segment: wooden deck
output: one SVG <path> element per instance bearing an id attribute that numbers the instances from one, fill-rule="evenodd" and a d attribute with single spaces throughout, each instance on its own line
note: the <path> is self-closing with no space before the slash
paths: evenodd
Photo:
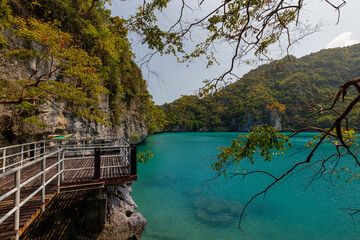
<path id="1" fill-rule="evenodd" d="M 123 182 L 123 178 L 127 178 L 130 177 L 130 170 L 127 166 L 114 168 L 111 167 L 112 166 L 126 165 L 126 160 L 122 157 L 114 157 L 110 154 L 106 155 L 102 155 L 101 160 L 101 168 L 100 179 L 94 179 L 95 171 L 94 173 L 94 158 L 88 159 L 69 160 L 65 161 L 65 169 L 79 169 L 81 170 L 65 172 L 64 175 L 64 179 L 61 184 L 62 186 L 66 185 L 81 184 L 92 182 L 99 182 L 97 181 L 105 182 L 105 184 L 116 183 L 116 181 Z M 93 168 L 93 169 L 89 170 L 83 170 L 80 168 Z M 136 175 L 132 177 L 136 180 Z M 105 168 L 110 166 L 110 168 Z"/>
<path id="2" fill-rule="evenodd" d="M 45 188 L 45 202 L 44 204 L 41 190 L 20 208 L 20 219 L 19 223 L 20 227 L 20 234 L 25 231 L 30 222 L 39 215 L 41 207 L 51 203 L 53 198 L 63 187 L 75 186 L 75 192 L 77 186 L 86 186 L 88 184 L 98 183 L 111 184 L 137 180 L 136 172 L 134 172 L 134 165 L 131 169 L 130 157 L 129 151 L 124 154 L 120 154 L 116 152 L 106 151 L 101 151 L 100 169 L 97 168 L 101 176 L 96 175 L 95 171 L 96 161 L 93 152 L 86 155 L 64 154 L 61 160 L 62 162 L 61 174 L 58 173 L 57 163 L 60 167 L 59 159 L 54 157 L 43 160 L 21 170 L 20 179 L 20 183 L 24 183 L 37 174 L 41 172 L 45 165 L 47 170 L 45 180 L 41 174 L 30 182 L 22 187 L 20 193 L 20 203 L 26 199 L 32 193 L 46 182 L 48 183 Z M 14 239 L 16 234 L 14 230 L 14 213 L 10 217 L 0 224 L 0 240 Z M 0 197 L 16 187 L 16 179 L 14 174 L 4 177 L 0 173 Z M 15 206 L 15 194 L 12 194 L 0 202 L 0 219 Z M 75 194 L 68 196 L 77 196 Z"/>
<path id="3" fill-rule="evenodd" d="M 33 198 L 22 207 L 20 213 L 20 227 L 26 230 L 26 226 L 31 222 L 31 219 L 36 217 L 40 212 L 41 206 L 43 205 L 42 203 L 40 194 L 39 194 Z M 0 240 L 11 239 L 14 237 L 16 233 L 13 229 L 14 220 L 14 216 L 11 216 L 4 222 L 0 225 Z M 14 199 L 13 197 L 6 201 L 1 203 L 0 208 L 0 214 L 2 215 L 14 206 Z M 47 203 L 55 193 L 54 186 L 54 188 L 47 190 L 46 199 Z M 33 190 L 31 189 L 23 191 L 25 192 L 20 196 L 23 201 L 28 194 Z"/>

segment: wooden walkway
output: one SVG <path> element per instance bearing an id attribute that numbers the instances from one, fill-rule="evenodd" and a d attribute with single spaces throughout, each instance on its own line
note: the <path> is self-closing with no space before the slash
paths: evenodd
<path id="1" fill-rule="evenodd" d="M 127 178 L 130 177 L 130 170 L 125 162 L 127 160 L 122 157 L 114 157 L 113 158 L 111 154 L 107 155 L 103 155 L 101 158 L 101 168 L 100 179 L 94 179 L 94 157 L 86 159 L 76 159 L 65 161 L 65 169 L 78 169 L 80 170 L 65 172 L 64 175 L 64 179 L 61 185 L 66 185 L 81 184 L 91 182 L 99 182 L 97 181 L 105 182 L 105 184 L 116 183 L 119 179 L 119 182 L 123 182 L 123 178 Z M 110 166 L 123 166 L 114 168 Z M 135 178 L 131 180 L 136 180 Z"/>
<path id="2" fill-rule="evenodd" d="M 20 213 L 20 226 L 24 226 L 27 222 L 40 208 L 42 204 L 41 193 L 39 193 L 36 195 L 22 207 Z M 14 236 L 14 230 L 13 232 L 14 222 L 14 215 L 12 215 L 3 222 L 0 226 L 0 239 L 9 239 Z M 20 202 L 24 201 L 35 189 L 41 186 L 41 175 L 22 189 L 20 196 Z M 10 175 L 0 180 L 0 196 L 4 195 L 5 193 L 14 188 L 15 182 L 14 177 Z M 13 193 L 11 196 L 0 202 L 0 216 L 5 215 L 10 209 L 14 207 L 15 197 Z M 21 176 L 21 182 L 24 182 L 34 175 L 35 172 L 39 172 L 40 168 L 40 163 L 38 163 L 24 170 Z M 49 200 L 56 191 L 56 185 L 53 181 L 46 190 L 46 200 Z M 55 159 L 50 159 L 47 164 L 48 167 L 55 162 Z M 55 173 L 54 169 L 50 175 L 48 173 L 47 180 L 51 178 L 49 177 Z"/>
<path id="3" fill-rule="evenodd" d="M 27 228 L 31 221 L 37 217 L 41 211 L 39 210 L 46 208 L 46 205 L 51 203 L 54 196 L 62 191 L 77 191 L 97 183 L 104 184 L 99 186 L 136 180 L 136 146 L 135 150 L 129 146 L 123 147 L 109 146 L 74 148 L 64 148 L 58 151 L 57 155 L 53 155 L 49 157 L 45 154 L 38 159 L 26 162 L 22 165 L 0 174 L 0 220 L 10 212 L 18 202 L 21 206 L 19 213 L 19 232 L 14 230 L 16 219 L 16 213 L 15 211 L 0 224 L 0 240 L 5 240 L 18 238 Z M 19 199 L 16 198 L 17 186 L 19 186 Z M 4 198 L 3 196 L 12 191 L 12 194 Z M 19 174 L 19 182 L 16 181 Z M 67 196 L 77 196 L 75 194 Z"/>

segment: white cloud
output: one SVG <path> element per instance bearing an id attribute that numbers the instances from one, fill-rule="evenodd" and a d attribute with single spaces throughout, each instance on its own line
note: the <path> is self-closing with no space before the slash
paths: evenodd
<path id="1" fill-rule="evenodd" d="M 359 41 L 351 38 L 352 33 L 350 32 L 346 32 L 339 35 L 330 42 L 328 43 L 326 48 L 331 48 L 342 47 L 349 46 L 354 44 L 359 43 Z"/>

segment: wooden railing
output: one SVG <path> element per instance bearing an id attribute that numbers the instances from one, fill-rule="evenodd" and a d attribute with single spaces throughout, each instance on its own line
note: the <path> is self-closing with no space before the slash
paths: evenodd
<path id="1" fill-rule="evenodd" d="M 1 157 L 0 180 L 13 176 L 14 182 L 14 186 L 9 190 L 4 193 L 0 193 L 0 203 L 11 196 L 14 195 L 14 206 L 4 215 L 0 217 L 0 224 L 14 214 L 14 230 L 18 232 L 19 228 L 20 212 L 22 207 L 37 194 L 41 191 L 41 203 L 45 203 L 46 188 L 51 183 L 55 183 L 58 192 L 64 180 L 64 174 L 68 172 L 79 172 L 87 170 L 94 171 L 93 179 L 101 179 L 100 173 L 102 169 L 121 168 L 128 169 L 128 173 L 132 175 L 136 175 L 136 147 L 130 145 L 121 139 L 97 139 L 93 140 L 56 140 L 35 142 L 0 148 Z M 22 189 L 27 186 L 31 185 L 32 182 L 41 177 L 41 185 L 30 190 L 32 191 L 27 197 L 22 200 L 20 198 Z M 99 165 L 102 159 L 110 156 L 115 158 L 118 157 L 124 160 L 121 164 L 103 166 Z M 21 176 L 23 171 L 32 167 L 35 164 L 41 164 L 41 170 L 34 172 L 31 177 L 22 180 Z M 94 165 L 85 167 L 78 164 L 78 167 L 71 167 L 72 164 L 64 164 L 68 161 L 79 161 L 81 162 L 90 161 L 94 158 Z M 66 169 L 66 165 L 70 166 Z M 49 159 L 53 160 L 50 163 Z"/>

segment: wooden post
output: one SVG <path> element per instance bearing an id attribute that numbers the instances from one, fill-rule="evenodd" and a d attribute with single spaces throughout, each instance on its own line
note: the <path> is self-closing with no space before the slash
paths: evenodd
<path id="1" fill-rule="evenodd" d="M 130 156 L 130 175 L 137 175 L 137 155 L 136 157 L 137 150 L 137 146 L 135 145 L 131 145 L 130 148 L 131 149 Z"/>
<path id="2" fill-rule="evenodd" d="M 45 141 L 44 141 L 40 143 L 40 156 L 43 156 L 45 152 Z"/>
<path id="3" fill-rule="evenodd" d="M 101 149 L 99 148 L 94 148 L 94 168 L 95 166 L 94 177 L 96 179 L 100 179 L 101 175 L 101 168 L 100 170 L 101 162 Z"/>
<path id="4" fill-rule="evenodd" d="M 30 161 L 36 160 L 35 159 L 35 150 L 36 152 L 35 148 L 35 144 L 30 144 Z"/>
<path id="5" fill-rule="evenodd" d="M 80 140 L 80 147 L 86 147 L 86 141 L 84 140 Z M 86 150 L 82 149 L 81 148 L 81 153 L 82 157 L 84 157 L 86 152 Z"/>

